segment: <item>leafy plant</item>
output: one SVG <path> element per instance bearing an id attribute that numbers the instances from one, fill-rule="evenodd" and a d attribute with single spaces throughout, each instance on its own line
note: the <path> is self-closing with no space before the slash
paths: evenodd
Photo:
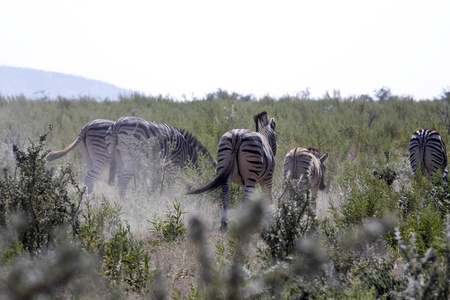
<path id="1" fill-rule="evenodd" d="M 120 219 L 121 209 L 117 204 L 112 205 L 103 197 L 101 200 L 99 205 L 93 205 L 92 202 L 96 199 L 86 199 L 84 208 L 82 212 L 82 220 L 80 228 L 80 240 L 82 247 L 86 250 L 94 253 L 103 254 L 105 244 L 109 234 L 118 227 L 121 223 Z"/>
<path id="2" fill-rule="evenodd" d="M 46 167 L 44 145 L 48 132 L 40 137 L 38 145 L 31 145 L 26 152 L 19 149 L 17 145 L 12 148 L 16 161 L 16 166 L 14 172 L 4 169 L 3 176 L 0 180 L 0 230 L 5 231 L 12 231 L 11 242 L 17 241 L 22 245 L 23 249 L 32 255 L 36 255 L 45 248 L 53 247 L 58 242 L 57 233 L 61 230 L 69 230 L 73 238 L 80 233 L 79 217 L 81 200 L 85 189 L 79 189 L 70 166 L 57 170 Z M 69 186 L 74 187 L 74 192 L 70 193 Z"/>
<path id="3" fill-rule="evenodd" d="M 131 290 L 136 291 L 140 291 L 147 287 L 152 278 L 153 271 L 150 268 L 149 264 L 150 260 L 150 256 L 142 241 L 135 239 L 131 234 L 129 225 L 124 226 L 120 224 L 109 241 L 105 245 L 105 251 L 103 267 L 105 268 L 104 274 L 113 279 L 126 283 Z"/>
<path id="4" fill-rule="evenodd" d="M 176 198 L 173 204 L 173 208 L 167 208 L 166 217 L 163 221 L 162 219 L 155 214 L 153 220 L 149 222 L 154 226 L 150 230 L 154 231 L 159 235 L 163 237 L 167 241 L 173 241 L 183 237 L 187 230 L 184 226 L 183 215 L 187 213 L 181 210 L 181 204 Z"/>
<path id="5" fill-rule="evenodd" d="M 317 225 L 315 218 L 315 214 L 311 207 L 311 197 L 307 186 L 305 189 L 306 193 L 298 190 L 298 184 L 293 180 L 291 181 L 286 181 L 285 189 L 278 202 L 275 213 L 273 223 L 263 230 L 261 234 L 262 239 L 267 243 L 270 254 L 274 259 L 281 260 L 286 259 L 293 251 L 299 237 L 303 236 L 312 231 Z"/>
<path id="6" fill-rule="evenodd" d="M 428 299 L 447 299 L 450 295 L 450 231 L 450 222 L 447 220 L 446 236 L 441 245 L 444 251 L 444 256 L 438 256 L 435 250 L 430 247 L 425 254 L 421 254 L 416 246 L 415 237 L 414 232 L 411 236 L 408 243 L 406 244 L 397 228 L 395 233 L 399 244 L 400 253 L 405 261 L 405 267 L 404 272 L 407 279 L 407 287 L 397 294 L 399 299 L 409 299 L 413 298 Z"/>

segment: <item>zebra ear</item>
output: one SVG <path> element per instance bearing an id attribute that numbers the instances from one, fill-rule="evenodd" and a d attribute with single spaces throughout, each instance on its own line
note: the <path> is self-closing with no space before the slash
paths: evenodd
<path id="1" fill-rule="evenodd" d="M 263 112 L 259 114 L 254 116 L 254 120 L 256 127 L 256 132 L 258 132 L 264 127 L 268 124 L 268 120 L 269 116 L 268 116 L 267 112 Z"/>
<path id="2" fill-rule="evenodd" d="M 321 163 L 324 163 L 325 161 L 328 157 L 328 153 L 324 154 L 320 159 Z"/>
<path id="3" fill-rule="evenodd" d="M 276 124 L 274 118 L 271 118 L 270 125 L 273 131 L 274 129 L 275 131 Z"/>

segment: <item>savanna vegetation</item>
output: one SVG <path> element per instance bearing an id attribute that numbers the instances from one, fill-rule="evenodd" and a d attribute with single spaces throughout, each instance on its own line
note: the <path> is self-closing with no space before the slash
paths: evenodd
<path id="1" fill-rule="evenodd" d="M 391 95 L 389 89 L 383 88 L 372 97 L 365 95 L 343 99 L 336 93 L 317 99 L 308 99 L 307 92 L 291 97 L 254 99 L 220 90 L 202 99 L 186 102 L 178 102 L 162 97 L 149 97 L 137 94 L 114 101 L 98 102 L 88 98 L 43 100 L 28 100 L 22 97 L 0 97 L 0 299 L 60 298 L 65 299 L 203 299 L 448 299 L 450 292 L 450 195 L 446 180 L 438 177 L 432 180 L 412 174 L 408 159 L 410 137 L 416 129 L 427 128 L 438 130 L 445 141 L 450 141 L 450 94 L 446 91 L 439 99 L 420 101 Z M 229 232 L 219 232 L 221 208 L 220 191 L 199 195 L 186 195 L 188 188 L 201 186 L 214 178 L 214 169 L 205 158 L 199 166 L 166 174 L 165 162 L 149 162 L 145 156 L 137 156 L 139 168 L 124 201 L 120 201 L 115 186 L 108 186 L 108 171 L 97 181 L 92 195 L 88 195 L 82 185 L 85 169 L 78 147 L 57 161 L 47 162 L 44 158 L 49 151 L 62 149 L 75 140 L 82 127 L 89 121 L 100 118 L 114 120 L 124 116 L 136 116 L 190 131 L 216 157 L 219 139 L 226 131 L 237 128 L 254 129 L 253 116 L 264 110 L 275 119 L 278 144 L 272 204 L 257 191 L 252 199 L 242 202 L 240 188 L 233 185 Z M 288 193 L 293 182 L 284 182 L 282 169 L 285 153 L 296 146 L 317 148 L 323 153 L 328 152 L 326 179 L 327 188 L 312 200 L 307 192 Z M 317 211 L 311 209 L 311 200 L 317 201 Z"/>

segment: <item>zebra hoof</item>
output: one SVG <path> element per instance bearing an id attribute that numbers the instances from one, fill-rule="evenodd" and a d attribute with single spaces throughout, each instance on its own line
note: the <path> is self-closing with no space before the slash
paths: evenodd
<path id="1" fill-rule="evenodd" d="M 227 232 L 228 230 L 228 222 L 222 222 L 221 224 L 220 231 L 223 232 Z"/>

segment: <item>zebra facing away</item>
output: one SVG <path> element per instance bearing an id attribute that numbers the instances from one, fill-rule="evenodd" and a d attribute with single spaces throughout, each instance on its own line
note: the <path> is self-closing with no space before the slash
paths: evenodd
<path id="1" fill-rule="evenodd" d="M 263 112 L 253 117 L 256 127 L 256 131 L 244 129 L 234 129 L 224 134 L 220 139 L 218 151 L 218 159 L 216 173 L 218 175 L 215 180 L 203 187 L 188 192 L 188 194 L 197 194 L 213 190 L 222 187 L 222 193 L 223 213 L 221 219 L 221 230 L 226 231 L 228 226 L 228 211 L 231 194 L 230 193 L 231 181 L 243 186 L 244 198 L 246 198 L 255 190 L 255 185 L 259 183 L 262 189 L 266 192 L 267 196 L 271 199 L 273 173 L 275 165 L 275 158 L 277 145 L 276 141 L 275 124 L 274 119 L 269 119 L 267 112 Z"/>
<path id="2" fill-rule="evenodd" d="M 326 170 L 324 163 L 328 157 L 328 153 L 321 156 L 319 150 L 313 147 L 305 148 L 297 147 L 290 150 L 285 157 L 284 164 L 284 175 L 285 179 L 292 179 L 298 181 L 298 189 L 302 191 L 304 183 L 309 182 L 312 196 L 315 196 L 319 190 L 324 190 L 326 187 L 324 179 Z M 314 200 L 312 206 L 315 211 L 316 208 L 316 204 Z"/>
<path id="3" fill-rule="evenodd" d="M 127 187 L 131 179 L 135 175 L 133 159 L 135 154 L 130 147 L 130 140 L 126 138 L 134 137 L 139 142 L 151 141 L 150 149 L 145 149 L 145 144 L 139 144 L 137 147 L 147 156 L 151 155 L 153 159 L 163 159 L 168 161 L 173 167 L 183 167 L 189 162 L 196 164 L 200 155 L 204 155 L 211 162 L 214 167 L 217 165 L 205 147 L 193 136 L 189 133 L 183 130 L 178 130 L 168 125 L 145 120 L 137 117 L 122 117 L 111 126 L 106 134 L 105 139 L 109 155 L 112 155 L 112 164 L 115 164 L 118 172 L 118 187 L 120 199 L 124 199 Z M 111 171 L 110 176 L 110 181 L 114 181 L 115 174 Z"/>
<path id="4" fill-rule="evenodd" d="M 114 122 L 110 120 L 100 119 L 96 119 L 86 124 L 81 130 L 76 140 L 71 144 L 62 150 L 50 152 L 46 158 L 47 161 L 52 161 L 63 156 L 73 149 L 79 143 L 82 156 L 87 168 L 87 173 L 83 183 L 85 185 L 89 194 L 93 192 L 94 183 L 99 177 L 106 167 L 110 165 L 111 157 L 108 153 L 105 141 L 105 136 L 108 129 Z M 114 172 L 114 166 L 111 166 L 110 172 Z M 109 180 L 109 184 L 112 185 L 113 181 Z"/>
<path id="5" fill-rule="evenodd" d="M 447 171 L 445 170 L 447 166 L 447 155 L 446 146 L 441 136 L 437 131 L 426 129 L 420 129 L 413 134 L 410 141 L 410 163 L 414 174 L 417 174 L 417 170 L 420 169 L 422 174 L 426 174 L 431 178 L 438 172 L 445 177 L 447 176 Z"/>

